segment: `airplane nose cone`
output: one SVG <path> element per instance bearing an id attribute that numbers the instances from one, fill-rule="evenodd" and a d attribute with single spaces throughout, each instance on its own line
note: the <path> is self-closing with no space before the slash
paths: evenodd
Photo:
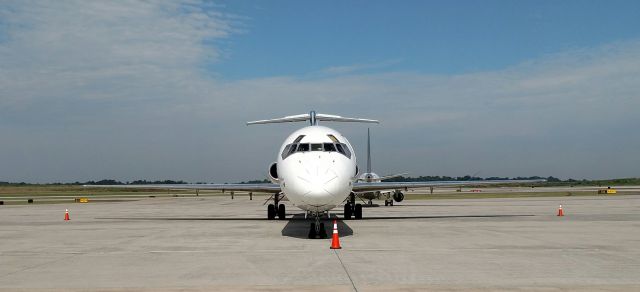
<path id="1" fill-rule="evenodd" d="M 333 201 L 336 196 L 338 196 L 339 191 L 338 182 L 339 180 L 337 176 L 336 176 L 327 180 L 327 177 L 319 178 L 316 182 L 312 184 L 307 187 L 307 191 L 304 195 L 303 200 L 308 204 L 317 205 L 321 205 L 328 204 Z"/>
<path id="2" fill-rule="evenodd" d="M 302 194 L 302 199 L 305 204 L 314 205 L 324 205 L 332 203 L 344 196 L 343 192 L 348 183 L 348 177 L 337 173 L 330 164 L 322 163 L 305 163 L 297 172 L 294 184 L 296 189 Z"/>

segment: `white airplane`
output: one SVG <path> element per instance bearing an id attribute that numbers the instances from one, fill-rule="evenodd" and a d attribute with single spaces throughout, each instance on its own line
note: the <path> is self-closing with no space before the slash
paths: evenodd
<path id="1" fill-rule="evenodd" d="M 306 218 L 311 217 L 315 220 L 310 224 L 309 238 L 326 238 L 325 224 L 320 221 L 324 216 L 328 216 L 329 212 L 344 202 L 344 219 L 359 219 L 363 217 L 361 204 L 355 203 L 356 193 L 383 191 L 394 191 L 436 186 L 458 186 L 472 184 L 506 183 L 503 181 L 479 181 L 469 182 L 451 181 L 429 182 L 357 182 L 358 172 L 355 153 L 348 139 L 335 130 L 318 124 L 319 121 L 328 122 L 380 123 L 376 120 L 343 117 L 334 115 L 311 113 L 273 119 L 247 122 L 247 125 L 308 121 L 310 125 L 294 132 L 285 139 L 277 155 L 277 160 L 268 167 L 268 175 L 273 183 L 259 184 L 199 184 L 102 186 L 88 185 L 86 187 L 105 187 L 138 188 L 215 190 L 258 192 L 272 193 L 273 204 L 269 204 L 267 210 L 267 219 L 286 219 L 286 206 L 280 202 L 285 196 L 295 207 L 306 211 Z"/>

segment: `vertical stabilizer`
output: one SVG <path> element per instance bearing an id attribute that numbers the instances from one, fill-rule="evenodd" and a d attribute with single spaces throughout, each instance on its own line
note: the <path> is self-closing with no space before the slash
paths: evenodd
<path id="1" fill-rule="evenodd" d="M 371 173 L 372 172 L 371 159 L 370 139 L 370 128 L 368 128 L 367 135 L 367 173 Z"/>

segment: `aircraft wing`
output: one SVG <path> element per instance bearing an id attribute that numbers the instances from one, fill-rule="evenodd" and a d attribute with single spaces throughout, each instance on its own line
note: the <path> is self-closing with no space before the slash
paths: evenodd
<path id="1" fill-rule="evenodd" d="M 355 182 L 353 188 L 353 192 L 358 193 L 375 191 L 396 190 L 405 189 L 403 190 L 432 187 L 449 187 L 472 186 L 485 185 L 506 184 L 529 183 L 534 183 L 543 182 L 547 180 L 540 179 L 542 180 L 493 180 L 471 181 L 441 181 L 419 182 Z"/>
<path id="2" fill-rule="evenodd" d="M 257 184 L 161 184 L 139 185 L 83 185 L 84 187 L 99 188 L 112 188 L 135 189 L 157 189 L 186 190 L 190 189 L 205 190 L 236 191 L 257 192 L 273 193 L 277 193 L 281 191 L 280 184 L 262 183 Z"/>

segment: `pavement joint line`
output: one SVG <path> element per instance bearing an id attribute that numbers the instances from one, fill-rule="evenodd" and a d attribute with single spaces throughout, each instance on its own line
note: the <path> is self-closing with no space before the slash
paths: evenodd
<path id="1" fill-rule="evenodd" d="M 339 261 L 350 282 L 355 292 L 359 292 L 358 291 L 353 281 L 340 256 L 337 250 L 335 249 L 333 250 Z"/>
<path id="2" fill-rule="evenodd" d="M 71 256 L 80 255 L 93 256 L 116 255 L 138 254 L 143 253 L 149 254 L 174 253 L 178 254 L 181 253 L 209 253 L 216 254 L 227 253 L 227 251 L 205 250 L 194 250 L 190 251 L 186 250 L 150 250 L 152 251 L 135 252 L 127 251 L 97 252 L 92 252 L 88 251 L 84 252 L 59 252 L 55 253 L 47 252 L 27 252 L 29 253 L 22 252 L 0 253 L 0 257 L 24 257 L 48 255 L 73 255 Z M 238 251 L 234 253 L 238 254 L 280 254 L 283 250 L 255 250 L 251 251 Z M 290 253 L 306 254 L 308 251 L 286 251 Z"/>
<path id="3" fill-rule="evenodd" d="M 6 277 L 32 269 L 55 263 L 61 261 L 66 260 L 70 258 L 78 256 L 78 254 L 74 254 L 69 257 L 64 257 L 52 260 L 26 267 L 23 268 L 16 271 L 11 272 L 1 275 L 0 274 L 0 278 L 6 278 Z"/>

